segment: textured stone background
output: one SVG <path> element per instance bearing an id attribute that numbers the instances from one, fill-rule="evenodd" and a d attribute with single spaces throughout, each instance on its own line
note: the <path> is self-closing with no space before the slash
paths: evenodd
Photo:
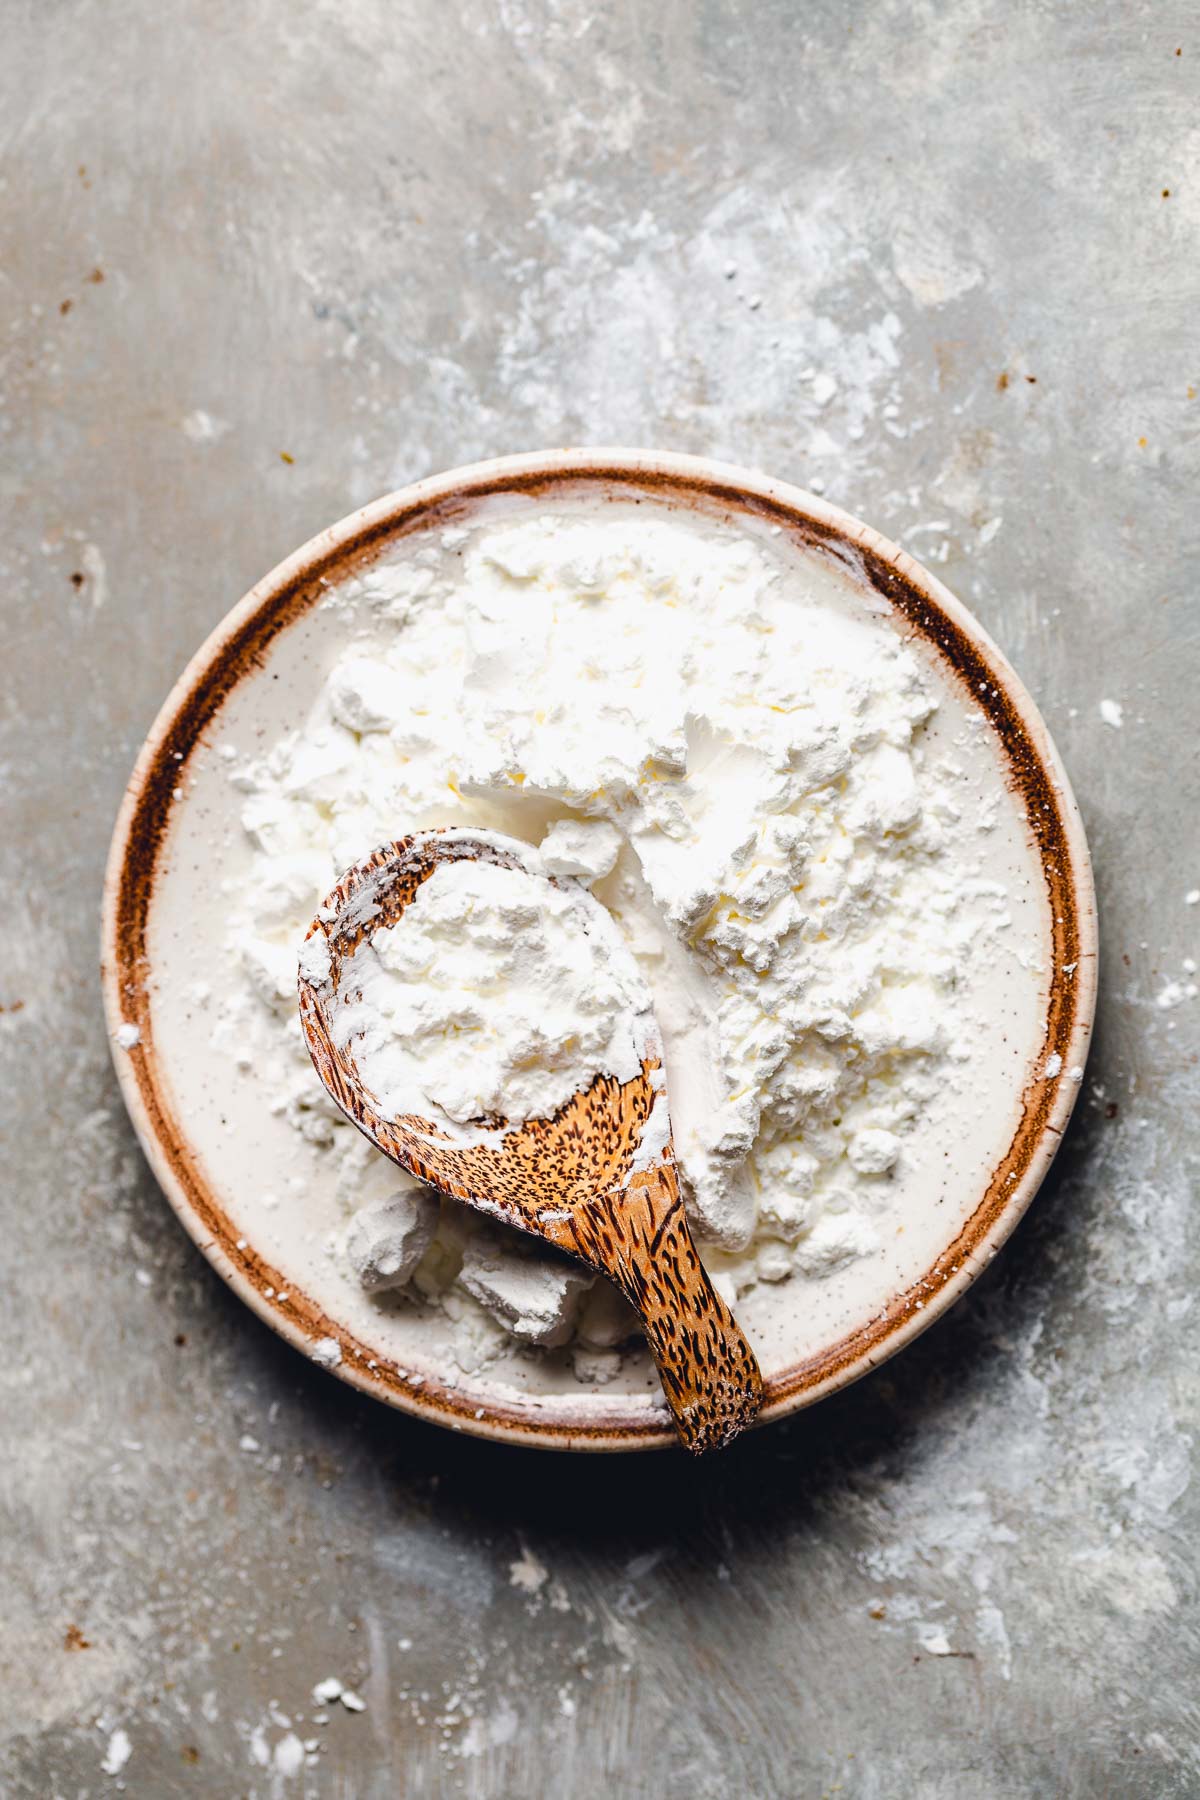
<path id="1" fill-rule="evenodd" d="M 1171 1797 L 1199 1794 L 1197 1545 L 1196 1018 L 1183 958 L 1200 955 L 1197 711 L 1200 179 L 1200 35 L 1196 8 L 1127 0 L 926 1 L 590 0 L 2 0 L 0 257 L 3 882 L 4 1301 L 0 1321 L 0 1788 L 8 1796 L 513 1796 Z M 952 1317 L 868 1383 L 698 1469 L 677 1459 L 573 1460 L 494 1450 L 392 1417 L 306 1365 L 235 1303 L 185 1239 L 142 1163 L 111 1076 L 96 982 L 97 904 L 110 825 L 139 741 L 189 652 L 251 582 L 316 529 L 399 482 L 492 452 L 591 441 L 711 451 L 823 489 L 933 563 L 1006 647 L 1045 710 L 1078 788 L 1096 860 L 1106 946 L 1097 1049 L 1057 1172 L 1004 1256 Z M 367 1709 L 313 1723 L 312 1685 L 330 1674 L 358 1687 Z"/>

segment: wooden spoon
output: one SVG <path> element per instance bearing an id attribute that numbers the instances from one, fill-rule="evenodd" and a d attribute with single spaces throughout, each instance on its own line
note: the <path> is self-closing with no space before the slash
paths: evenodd
<path id="1" fill-rule="evenodd" d="M 335 1049 L 330 1014 L 352 994 L 352 959 L 360 943 L 374 931 L 397 923 L 422 882 L 442 863 L 476 858 L 519 870 L 526 847 L 516 840 L 455 830 L 426 831 L 384 846 L 344 876 L 322 905 L 307 937 L 299 985 L 301 1020 L 314 1065 L 327 1090 L 346 1115 L 389 1157 L 431 1187 L 556 1246 L 600 1271 L 617 1285 L 640 1315 L 681 1440 L 694 1453 L 724 1445 L 754 1420 L 762 1400 L 762 1379 L 755 1354 L 706 1274 L 691 1236 L 679 1193 L 656 1030 L 652 1035 L 640 1074 L 625 1083 L 603 1073 L 552 1116 L 509 1127 L 503 1118 L 482 1120 L 488 1142 L 462 1147 L 431 1121 L 417 1116 L 381 1118 L 349 1052 Z M 636 1167 L 643 1129 L 657 1098 L 653 1155 L 648 1167 Z"/>

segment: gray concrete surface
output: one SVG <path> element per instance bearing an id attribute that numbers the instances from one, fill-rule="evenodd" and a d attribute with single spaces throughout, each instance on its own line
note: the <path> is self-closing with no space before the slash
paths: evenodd
<path id="1" fill-rule="evenodd" d="M 1151 2 L 716 0 L 240 0 L 7 0 L 0 6 L 2 590 L 4 1276 L 0 1485 L 0 1790 L 12 1796 L 687 1796 L 994 1797 L 1200 1794 L 1197 1664 L 1197 1013 L 1182 959 L 1200 955 L 1197 711 L 1200 179 L 1200 14 Z M 716 1461 L 556 1459 L 494 1450 L 392 1417 L 304 1364 L 231 1300 L 183 1236 L 141 1160 L 111 1076 L 96 986 L 96 915 L 109 828 L 139 740 L 191 649 L 252 581 L 320 526 L 403 480 L 492 452 L 583 441 L 711 451 L 812 483 L 931 560 L 1005 645 L 1045 710 L 1073 774 L 1094 846 L 1106 943 L 1098 1039 L 1074 1128 L 1049 1185 L 1003 1258 L 952 1317 L 868 1383 Z M 318 1722 L 309 1690 L 335 1674 L 367 1703 Z M 293 1774 L 291 1734 L 321 1747 Z"/>

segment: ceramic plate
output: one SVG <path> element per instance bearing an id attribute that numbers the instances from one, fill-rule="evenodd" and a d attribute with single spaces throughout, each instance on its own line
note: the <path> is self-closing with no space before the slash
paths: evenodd
<path id="1" fill-rule="evenodd" d="M 1093 1016 L 1097 948 L 1093 893 L 1084 834 L 1065 776 L 1040 717 L 1007 662 L 959 602 L 905 553 L 821 499 L 757 475 L 692 458 L 616 450 L 518 456 L 449 473 L 385 498 L 322 533 L 251 590 L 203 646 L 167 700 L 140 754 L 115 831 L 103 911 L 104 986 L 117 1070 L 135 1129 L 169 1200 L 210 1262 L 256 1312 L 298 1348 L 336 1363 L 339 1376 L 401 1409 L 479 1435 L 556 1448 L 618 1449 L 661 1446 L 674 1440 L 648 1358 L 637 1348 L 606 1387 L 581 1386 L 565 1354 L 508 1348 L 471 1369 L 443 1309 L 361 1294 L 327 1251 L 338 1218 L 319 1152 L 270 1110 L 270 1091 L 257 1070 L 238 1073 L 215 1043 L 199 980 L 222 966 L 226 883 L 250 855 L 220 743 L 268 746 L 303 719 L 354 622 L 353 605 L 322 605 L 380 559 L 405 559 L 433 535 L 501 514 L 637 501 L 761 537 L 805 560 L 815 579 L 890 621 L 923 661 L 939 696 L 927 733 L 933 752 L 954 750 L 965 792 L 994 800 L 983 874 L 1004 884 L 1012 917 L 1004 954 L 979 973 L 976 1000 L 989 1019 L 982 1055 L 972 1066 L 972 1118 L 934 1104 L 905 1159 L 906 1178 L 922 1197 L 887 1252 L 821 1278 L 758 1284 L 739 1304 L 738 1317 L 757 1348 L 767 1385 L 763 1421 L 794 1411 L 865 1373 L 934 1321 L 996 1252 L 1031 1200 L 1051 1161 L 1078 1090 Z"/>

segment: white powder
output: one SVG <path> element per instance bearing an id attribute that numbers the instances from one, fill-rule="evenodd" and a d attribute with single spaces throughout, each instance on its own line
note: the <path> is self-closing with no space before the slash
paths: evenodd
<path id="1" fill-rule="evenodd" d="M 536 1555 L 523 1545 L 520 1559 L 509 1563 L 509 1577 L 511 1585 L 529 1593 L 537 1593 L 549 1578 L 549 1571 Z"/>
<path id="2" fill-rule="evenodd" d="M 663 1041 L 678 1164 L 691 1220 L 734 1295 L 761 1281 L 821 1276 L 881 1250 L 888 1189 L 932 1100 L 956 1079 L 980 1027 L 958 1000 L 970 958 L 1009 921 L 1004 888 L 981 878 L 969 844 L 994 824 L 994 807 L 965 818 L 960 768 L 924 755 L 922 726 L 936 705 L 918 659 L 883 615 L 814 599 L 801 556 L 656 510 L 621 506 L 482 525 L 373 568 L 326 604 L 346 607 L 356 630 L 306 721 L 259 757 L 232 764 L 255 857 L 230 902 L 236 973 L 215 1040 L 237 1065 L 266 1074 L 278 1109 L 330 1164 L 330 1220 L 398 1184 L 374 1188 L 361 1141 L 341 1119 L 309 1066 L 295 1014 L 296 957 L 317 905 L 343 870 L 381 842 L 433 824 L 501 831 L 541 848 L 543 869 L 591 883 L 652 999 Z M 549 1111 L 595 1069 L 621 1064 L 613 1024 L 641 1004 L 612 954 L 576 967 L 569 1032 L 551 1007 L 544 969 L 595 946 L 534 900 L 485 881 L 467 896 L 438 872 L 394 931 L 376 936 L 368 1000 L 396 1029 L 372 1079 L 405 1106 L 418 1090 L 454 1120 Z M 436 1235 L 410 1277 L 414 1293 L 447 1306 L 475 1223 L 444 1206 Z M 535 1315 L 486 1296 L 480 1301 L 507 1332 Z M 463 908 L 471 912 L 470 977 L 464 981 Z M 312 941 L 304 972 L 320 980 L 323 947 Z M 604 1004 L 587 1012 L 589 983 Z"/>
<path id="3" fill-rule="evenodd" d="M 551 1115 L 602 1072 L 627 1082 L 639 1074 L 653 1015 L 650 992 L 611 917 L 570 877 L 552 885 L 536 852 L 530 850 L 521 869 L 471 859 L 442 864 L 422 883 L 400 921 L 365 940 L 344 969 L 332 1026 L 335 1045 L 351 1054 L 383 1117 L 391 1120 L 414 1113 L 444 1130 L 497 1114 L 514 1124 Z"/>
<path id="4" fill-rule="evenodd" d="M 462 1284 L 506 1329 L 523 1342 L 552 1346 L 562 1344 L 571 1337 L 582 1296 L 595 1282 L 594 1272 L 570 1259 L 523 1255 L 488 1234 L 481 1234 L 468 1246 L 459 1275 Z"/>
<path id="5" fill-rule="evenodd" d="M 615 864 L 621 848 L 621 836 L 614 827 L 601 821 L 565 819 L 552 825 L 541 842 L 541 862 L 546 874 L 554 876 L 572 876 L 590 882 L 609 873 Z"/>
<path id="6" fill-rule="evenodd" d="M 362 1288 L 374 1294 L 405 1286 L 433 1241 L 438 1219 L 437 1200 L 418 1182 L 407 1183 L 402 1172 L 397 1170 L 395 1190 L 358 1208 L 351 1222 L 345 1238 L 345 1254 Z"/>
<path id="7" fill-rule="evenodd" d="M 325 1705 L 340 1700 L 346 1710 L 357 1713 L 365 1710 L 365 1703 L 357 1693 L 345 1687 L 339 1678 L 331 1676 L 320 1680 L 312 1689 L 312 1698 L 319 1705 Z"/>
<path id="8" fill-rule="evenodd" d="M 128 1762 L 132 1753 L 132 1745 L 128 1733 L 122 1728 L 117 1728 L 110 1736 L 106 1752 L 101 1764 L 102 1771 L 107 1775 L 114 1776 L 120 1773 Z"/>
<path id="9" fill-rule="evenodd" d="M 275 1745 L 273 1755 L 273 1765 L 280 1775 L 286 1779 L 290 1779 L 299 1773 L 304 1766 L 305 1754 L 303 1743 L 294 1732 L 287 1732 Z"/>
<path id="10" fill-rule="evenodd" d="M 1099 703 L 1099 710 L 1102 721 L 1111 728 L 1116 729 L 1122 728 L 1123 722 L 1123 704 L 1110 698 L 1102 698 Z"/>

